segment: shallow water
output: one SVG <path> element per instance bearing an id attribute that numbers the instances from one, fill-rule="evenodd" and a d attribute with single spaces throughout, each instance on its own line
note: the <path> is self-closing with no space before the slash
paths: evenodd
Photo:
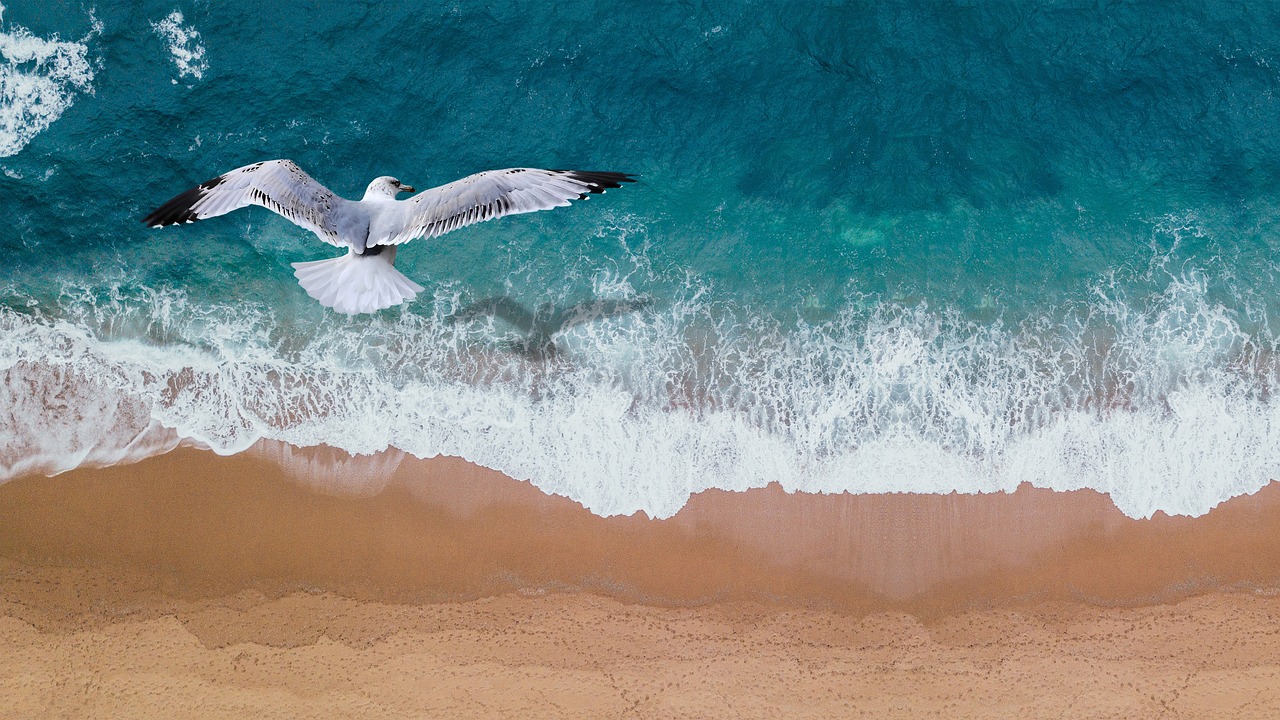
<path id="1" fill-rule="evenodd" d="M 237 453 L 261 438 L 367 453 L 391 446 L 419 456 L 458 455 L 572 498 L 599 513 L 671 514 L 701 488 L 740 489 L 777 481 L 793 491 L 1008 491 L 1019 484 L 1104 490 L 1126 514 L 1203 513 L 1224 499 L 1259 489 L 1280 467 L 1280 407 L 1270 393 L 1280 373 L 1275 351 L 1277 208 L 1280 8 L 1248 3 L 902 3 L 428 4 L 293 3 L 279 10 L 204 4 L 9 2 L 0 16 L 0 248 L 0 477 L 127 461 L 189 442 Z M 642 181 L 566 209 L 489 222 L 404 248 L 396 265 L 428 290 L 410 305 L 351 320 L 322 310 L 293 281 L 288 263 L 334 254 L 308 233 L 258 207 L 190 226 L 149 231 L 138 220 L 167 197 L 232 167 L 289 156 L 338 193 L 355 198 L 373 175 L 392 174 L 422 189 L 483 169 L 519 165 L 629 171 Z"/>

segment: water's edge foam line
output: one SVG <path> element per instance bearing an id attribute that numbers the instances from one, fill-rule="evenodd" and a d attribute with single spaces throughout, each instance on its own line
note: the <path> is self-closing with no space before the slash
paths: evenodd
<path id="1" fill-rule="evenodd" d="M 54 318 L 0 308 L 0 424 L 0 478 L 137 459 L 189 441 L 224 455 L 244 451 L 262 439 L 369 454 L 393 447 L 418 457 L 456 456 L 575 500 L 598 514 L 674 515 L 692 494 L 711 488 L 742 490 L 776 482 L 789 491 L 960 493 L 1011 491 L 1023 482 L 1056 490 L 1093 489 L 1106 493 L 1127 516 L 1200 515 L 1230 497 L 1254 492 L 1276 476 L 1280 461 L 1280 405 L 1268 392 L 1278 376 L 1273 341 L 1243 331 L 1231 313 L 1209 301 L 1203 285 L 1191 278 L 1174 282 L 1146 306 L 1107 296 L 1087 308 L 1090 322 L 1037 320 L 1018 328 L 964 321 L 950 313 L 887 305 L 785 333 L 762 322 L 720 326 L 716 348 L 694 352 L 688 342 L 694 317 L 710 315 L 680 307 L 583 328 L 557 341 L 567 348 L 556 358 L 532 358 L 501 350 L 494 337 L 475 341 L 441 306 L 433 316 L 382 317 L 301 336 L 252 306 L 196 306 L 177 294 L 148 290 L 130 298 L 65 305 Z"/>

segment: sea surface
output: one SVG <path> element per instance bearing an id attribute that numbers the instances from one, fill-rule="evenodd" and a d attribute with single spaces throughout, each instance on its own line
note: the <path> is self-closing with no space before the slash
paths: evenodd
<path id="1" fill-rule="evenodd" d="M 673 515 L 696 491 L 780 484 L 790 491 L 967 493 L 1011 490 L 1024 482 L 1055 489 L 1097 488 L 1128 515 L 1202 514 L 1229 497 L 1254 492 L 1280 473 L 1280 297 L 1275 256 L 1280 246 L 1280 3 L 1219 1 L 1047 2 L 304 2 L 256 3 L 6 0 L 0 13 L 0 479 L 136 460 L 186 443 L 235 454 L 263 439 L 367 454 L 391 448 L 419 456 L 456 455 L 576 500 L 598 514 Z M 289 264 L 338 254 L 311 234 L 259 207 L 186 226 L 148 230 L 139 219 L 177 192 L 242 164 L 290 157 L 338 194 L 358 199 L 370 178 L 388 173 L 422 189 L 487 169 L 524 166 L 634 172 L 641 182 L 550 212 L 504 218 L 401 248 L 396 267 L 428 289 L 411 304 L 352 319 L 321 308 L 295 283 Z"/>

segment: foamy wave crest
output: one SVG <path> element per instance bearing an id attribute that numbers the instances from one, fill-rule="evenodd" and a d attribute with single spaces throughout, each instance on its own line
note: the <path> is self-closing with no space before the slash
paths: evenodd
<path id="1" fill-rule="evenodd" d="M 95 21 L 93 31 L 79 42 L 62 41 L 55 35 L 47 39 L 37 37 L 24 27 L 3 24 L 4 5 L 0 5 L 0 122 L 0 158 L 17 154 L 37 135 L 59 118 L 72 104 L 77 93 L 91 93 L 95 69 L 88 57 L 88 40 L 101 32 L 101 25 Z"/>
<path id="2" fill-rule="evenodd" d="M 1212 300 L 1204 278 L 1191 272 L 1140 298 L 1127 298 L 1119 283 L 1100 286 L 1091 301 L 1015 325 L 968 320 L 953 312 L 854 300 L 831 322 L 790 327 L 707 304 L 695 289 L 663 307 L 602 301 L 531 313 L 527 323 L 477 318 L 457 296 L 439 296 L 430 315 L 391 314 L 355 321 L 325 316 L 319 326 L 279 317 L 266 306 L 200 307 L 179 293 L 138 290 L 65 297 L 58 311 L 0 310 L 0 366 L 5 394 L 0 469 L 6 477 L 163 451 L 181 440 L 234 454 L 264 438 L 303 447 L 326 445 L 359 455 L 394 447 L 417 456 L 455 455 L 572 498 L 599 514 L 674 515 L 692 494 L 712 487 L 739 491 L 777 481 L 792 492 L 1010 492 L 1021 482 L 1062 490 L 1094 487 L 1129 515 L 1202 514 L 1226 498 L 1255 491 L 1276 476 L 1280 461 L 1280 406 L 1270 393 L 1280 376 L 1274 339 Z M 559 319 L 538 343 L 512 343 L 511 328 L 528 335 L 539 317 Z M 330 483 L 343 491 L 361 491 L 359 477 Z M 369 483 L 386 482 L 382 471 L 369 474 Z"/>
<path id="3" fill-rule="evenodd" d="M 191 77 L 197 80 L 201 79 L 208 66 L 200 33 L 192 27 L 184 25 L 184 17 L 181 11 L 175 10 L 162 20 L 151 23 L 152 30 L 167 43 L 167 48 L 180 77 Z"/>
<path id="4" fill-rule="evenodd" d="M 136 461 L 174 449 L 181 439 L 176 432 L 163 426 L 151 416 L 150 409 L 142 398 L 80 372 L 68 363 L 22 359 L 7 367 L 0 376 L 0 421 L 4 428 L 0 435 L 0 479 L 35 473 L 50 475 L 85 466 L 106 466 Z"/>

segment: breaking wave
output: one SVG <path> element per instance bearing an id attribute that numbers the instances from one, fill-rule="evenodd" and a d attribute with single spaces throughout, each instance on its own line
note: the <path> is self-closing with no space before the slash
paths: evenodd
<path id="1" fill-rule="evenodd" d="M 325 316 L 318 321 L 280 315 L 266 305 L 213 306 L 191 302 L 181 291 L 120 287 L 105 293 L 69 291 L 52 307 L 11 301 L 0 316 L 0 478 L 60 472 L 77 466 L 131 461 L 190 442 L 224 454 L 242 452 L 262 439 L 366 454 L 393 448 L 421 457 L 456 455 L 573 499 L 599 514 L 673 515 L 693 493 L 710 488 L 740 490 L 777 482 L 791 492 L 1009 492 L 1022 482 L 1059 490 L 1091 488 L 1107 493 L 1126 515 L 1201 514 L 1230 497 L 1254 492 L 1276 476 L 1280 462 L 1280 404 L 1270 393 L 1280 376 L 1276 339 L 1248 313 L 1216 304 L 1204 275 L 1189 271 L 1169 276 L 1156 291 L 1132 297 L 1120 281 L 1099 283 L 1090 299 L 1018 323 L 969 319 L 955 311 L 850 297 L 843 311 L 827 322 L 788 324 L 711 303 L 697 286 L 661 307 L 597 283 L 595 301 L 517 312 L 514 300 L 474 303 L 442 292 L 426 314 L 386 314 L 354 321 Z"/>

